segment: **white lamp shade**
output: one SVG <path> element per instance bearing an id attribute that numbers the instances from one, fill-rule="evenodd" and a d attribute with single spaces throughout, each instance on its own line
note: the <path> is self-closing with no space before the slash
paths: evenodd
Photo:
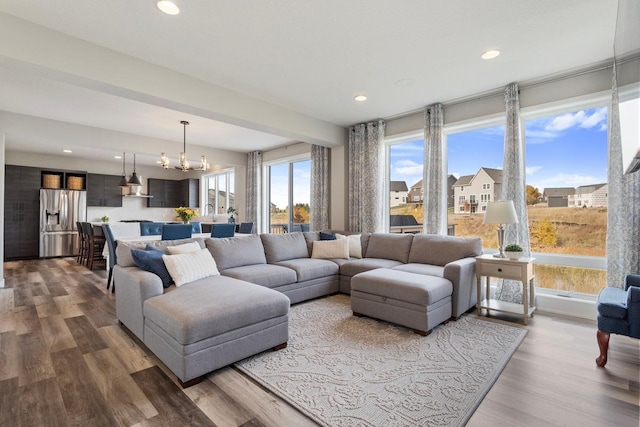
<path id="1" fill-rule="evenodd" d="M 484 224 L 516 224 L 519 222 L 516 214 L 515 208 L 511 200 L 504 201 L 488 202 L 484 218 Z"/>

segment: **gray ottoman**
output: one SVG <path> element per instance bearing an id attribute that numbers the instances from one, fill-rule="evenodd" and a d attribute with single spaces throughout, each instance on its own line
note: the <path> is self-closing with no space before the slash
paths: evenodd
<path id="1" fill-rule="evenodd" d="M 451 317 L 451 298 L 453 286 L 449 280 L 442 278 L 395 270 L 381 268 L 357 274 L 351 279 L 351 307 L 354 315 L 362 315 L 387 321 L 411 328 L 414 332 L 425 336 L 429 334 L 433 328 Z"/>
<path id="2" fill-rule="evenodd" d="M 290 300 L 282 293 L 257 285 L 224 276 L 217 276 L 184 285 L 163 295 L 146 300 L 144 304 L 144 343 L 178 378 L 184 387 L 197 383 L 205 374 L 271 348 L 278 349 L 286 347 L 288 336 L 288 317 Z"/>

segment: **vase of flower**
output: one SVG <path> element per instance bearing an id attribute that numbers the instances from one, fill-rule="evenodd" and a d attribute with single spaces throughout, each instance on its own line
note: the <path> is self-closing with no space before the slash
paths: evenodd
<path id="1" fill-rule="evenodd" d="M 227 210 L 227 214 L 229 214 L 228 223 L 233 224 L 235 224 L 235 216 L 233 216 L 237 213 L 237 209 L 236 209 L 233 207 L 229 207 Z"/>
<path id="2" fill-rule="evenodd" d="M 199 215 L 199 211 L 197 209 L 193 209 L 188 207 L 179 207 L 174 209 L 178 217 L 182 220 L 184 224 L 189 224 L 191 219 L 196 216 Z"/>

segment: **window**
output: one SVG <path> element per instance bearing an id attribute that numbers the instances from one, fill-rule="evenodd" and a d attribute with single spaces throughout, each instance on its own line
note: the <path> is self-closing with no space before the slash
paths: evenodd
<path id="1" fill-rule="evenodd" d="M 388 162 L 387 173 L 387 187 L 391 188 L 399 185 L 410 190 L 410 197 L 402 197 L 402 202 L 397 202 L 390 197 L 387 204 L 389 208 L 389 231 L 396 232 L 418 231 L 422 229 L 423 217 L 423 199 L 424 189 L 422 185 L 424 150 L 424 141 L 420 136 L 387 142 L 387 158 Z M 419 224 L 409 230 L 405 224 Z M 412 203 L 407 203 L 408 199 Z"/>
<path id="2" fill-rule="evenodd" d="M 599 106 L 594 108 L 562 110 L 541 117 L 534 114 L 525 121 L 527 199 L 531 247 L 537 258 L 536 275 L 538 287 L 557 290 L 562 293 L 573 292 L 595 295 L 606 282 L 606 269 L 594 265 L 605 265 L 607 217 L 607 136 L 608 114 L 607 107 Z"/>
<path id="3" fill-rule="evenodd" d="M 266 166 L 268 188 L 267 193 L 269 220 L 269 233 L 280 233 L 302 231 L 309 231 L 310 215 L 310 190 L 311 186 L 310 175 L 311 160 L 307 159 L 302 160 L 294 160 L 270 164 Z"/>
<path id="4" fill-rule="evenodd" d="M 458 128 L 452 127 L 446 129 L 446 139 L 448 167 L 448 174 L 453 177 L 454 183 L 451 188 L 453 205 L 448 208 L 448 229 L 453 230 L 456 236 L 478 236 L 482 238 L 484 248 L 498 248 L 495 226 L 483 225 L 483 213 L 490 198 L 487 193 L 492 187 L 496 193 L 501 192 L 504 138 L 504 126 L 500 125 L 498 120 L 484 125 L 466 126 Z"/>
<path id="5" fill-rule="evenodd" d="M 206 204 L 202 212 L 206 215 L 225 214 L 229 207 L 235 207 L 235 203 L 234 170 L 227 170 L 203 176 L 204 184 L 204 188 Z"/>

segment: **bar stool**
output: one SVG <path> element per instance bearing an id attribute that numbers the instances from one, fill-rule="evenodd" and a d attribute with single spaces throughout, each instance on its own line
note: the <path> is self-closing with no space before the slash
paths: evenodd
<path id="1" fill-rule="evenodd" d="M 82 265 L 84 265 L 87 263 L 88 255 L 88 250 L 87 237 L 81 222 L 77 221 L 76 225 L 78 233 L 79 243 L 79 250 L 77 258 L 77 262 Z"/>
<path id="2" fill-rule="evenodd" d="M 82 226 L 87 237 L 88 250 L 87 263 L 87 267 L 92 271 L 94 261 L 104 262 L 105 260 L 102 254 L 106 241 L 105 236 L 95 236 L 94 233 L 92 224 L 87 222 L 83 222 Z"/>

